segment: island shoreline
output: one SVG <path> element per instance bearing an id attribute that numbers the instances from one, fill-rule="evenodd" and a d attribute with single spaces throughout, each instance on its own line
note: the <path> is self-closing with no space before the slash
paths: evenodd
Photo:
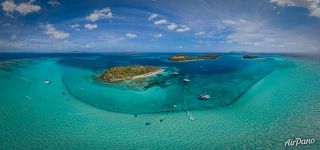
<path id="1" fill-rule="evenodd" d="M 164 69 L 160 69 L 160 70 L 153 72 L 152 72 L 145 74 L 132 77 L 131 79 L 137 79 L 150 77 L 158 74 L 163 72 L 164 71 L 166 70 Z"/>

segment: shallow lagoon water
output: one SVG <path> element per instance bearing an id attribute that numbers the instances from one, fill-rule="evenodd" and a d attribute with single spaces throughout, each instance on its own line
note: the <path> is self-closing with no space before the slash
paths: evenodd
<path id="1" fill-rule="evenodd" d="M 262 55 L 264 59 L 256 60 L 243 60 L 240 55 L 227 54 L 216 60 L 177 63 L 169 62 L 166 58 L 171 54 L 138 54 L 134 55 L 120 54 L 94 54 L 88 55 L 74 54 L 30 58 L 26 56 L 2 61 L 0 71 L 1 91 L 0 124 L 1 149 L 93 149 L 189 149 L 244 149 L 248 148 L 275 149 L 285 149 L 284 143 L 287 139 L 297 137 L 318 139 L 320 134 L 319 104 L 320 74 L 319 61 L 312 59 L 296 58 L 274 55 Z M 134 81 L 112 85 L 96 80 L 97 76 L 105 69 L 114 65 L 127 65 L 130 64 L 139 64 L 154 65 L 167 68 L 163 74 L 139 81 Z M 213 97 L 208 101 L 200 101 L 196 98 L 204 91 Z M 297 148 L 320 149 L 317 142 L 312 145 L 304 145 Z M 192 81 L 185 85 L 180 80 L 187 75 Z M 42 83 L 47 79 L 51 80 L 52 84 L 46 85 Z M 187 111 L 196 119 L 190 121 Z M 177 71 L 180 75 L 171 75 Z"/>
<path id="2" fill-rule="evenodd" d="M 116 55 L 116 59 L 109 55 L 97 58 L 95 55 L 91 60 L 89 56 L 84 59 L 80 57 L 60 61 L 60 64 L 69 64 L 70 66 L 63 69 L 63 81 L 70 93 L 78 99 L 102 109 L 118 112 L 135 114 L 165 112 L 192 110 L 203 109 L 208 109 L 228 105 L 237 100 L 252 85 L 274 71 L 279 69 L 283 69 L 291 66 L 291 64 L 282 60 L 277 60 L 271 57 L 266 57 L 262 59 L 252 60 L 246 60 L 242 59 L 241 55 L 224 55 L 216 60 L 208 60 L 185 62 L 170 62 L 166 59 L 171 55 L 165 54 L 158 54 L 157 57 L 150 55 L 135 55 L 128 57 L 128 55 Z M 149 78 L 128 81 L 121 83 L 112 83 L 112 84 L 97 80 L 99 76 L 108 66 L 117 65 L 132 65 L 132 64 L 155 65 L 164 68 L 165 72 Z M 200 94 L 211 94 L 213 98 L 207 101 L 201 101 L 197 100 Z M 192 81 L 188 83 L 181 82 L 185 77 Z M 100 62 L 105 63 L 105 66 L 96 66 Z M 81 62 L 86 61 L 86 64 L 79 63 L 75 64 L 74 62 Z M 70 67 L 72 64 L 78 67 Z M 174 72 L 180 73 L 177 76 Z"/>

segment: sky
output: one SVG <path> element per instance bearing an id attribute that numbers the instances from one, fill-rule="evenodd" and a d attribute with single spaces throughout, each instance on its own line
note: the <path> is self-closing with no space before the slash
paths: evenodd
<path id="1" fill-rule="evenodd" d="M 320 0 L 80 0 L 0 0 L 0 52 L 66 52 L 75 51 L 98 52 L 222 52 L 238 51 L 282 53 L 290 52 L 307 53 L 320 53 Z"/>

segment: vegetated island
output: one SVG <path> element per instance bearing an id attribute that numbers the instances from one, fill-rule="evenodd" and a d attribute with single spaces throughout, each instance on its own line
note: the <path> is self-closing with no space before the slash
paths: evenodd
<path id="1" fill-rule="evenodd" d="M 175 55 L 168 58 L 171 61 L 179 62 L 192 61 L 203 60 L 212 59 L 216 59 L 221 55 L 217 54 L 208 54 L 197 56 L 190 56 L 182 54 L 180 55 Z"/>
<path id="2" fill-rule="evenodd" d="M 164 69 L 158 67 L 143 65 L 134 65 L 132 66 L 122 66 L 112 67 L 106 70 L 100 77 L 102 79 L 108 82 L 114 83 L 112 82 L 118 82 L 127 80 L 134 79 L 149 77 L 155 75 L 164 71 Z"/>
<path id="3" fill-rule="evenodd" d="M 250 55 L 245 55 L 244 54 L 243 59 L 256 59 L 261 57 Z"/>

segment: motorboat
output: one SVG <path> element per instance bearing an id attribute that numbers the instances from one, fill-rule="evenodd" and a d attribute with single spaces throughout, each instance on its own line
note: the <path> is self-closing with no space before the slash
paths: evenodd
<path id="1" fill-rule="evenodd" d="M 210 95 L 206 94 L 201 94 L 198 99 L 201 100 L 206 100 L 210 99 Z"/>
<path id="2" fill-rule="evenodd" d="M 52 82 L 50 80 L 46 80 L 45 79 L 44 84 L 50 84 Z"/>

